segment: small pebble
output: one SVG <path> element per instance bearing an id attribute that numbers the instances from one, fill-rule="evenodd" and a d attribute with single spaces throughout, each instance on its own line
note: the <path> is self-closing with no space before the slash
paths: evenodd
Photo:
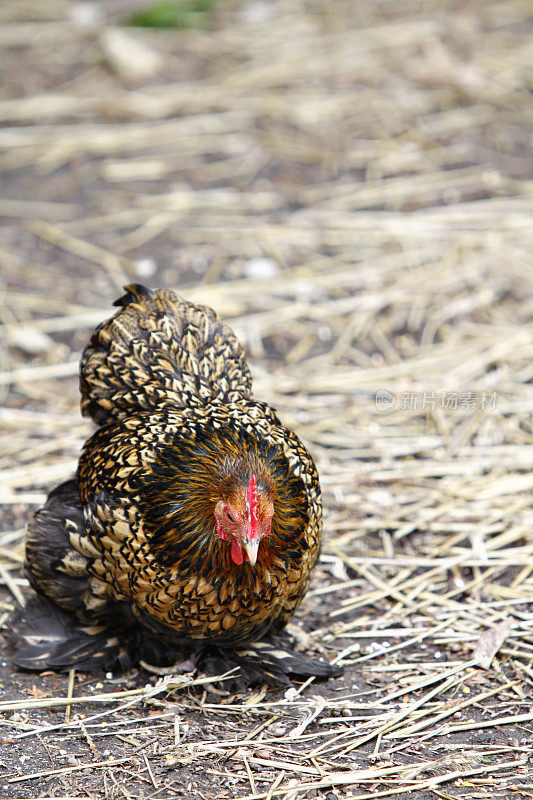
<path id="1" fill-rule="evenodd" d="M 67 13 L 68 20 L 81 28 L 88 28 L 96 26 L 103 21 L 103 15 L 102 10 L 97 2 L 84 0 L 80 0 L 80 2 L 76 2 L 69 6 Z"/>
<path id="2" fill-rule="evenodd" d="M 202 274 L 205 273 L 209 266 L 209 263 L 206 258 L 200 257 L 194 257 L 191 263 L 191 266 L 194 272 L 198 274 Z"/>
<path id="3" fill-rule="evenodd" d="M 297 691 L 294 687 L 289 687 L 284 694 L 284 698 L 289 701 L 293 700 L 298 696 L 298 692 Z"/>
<path id="4" fill-rule="evenodd" d="M 158 265 L 153 259 L 149 258 L 145 258 L 137 261 L 135 265 L 135 269 L 138 276 L 142 278 L 152 277 L 157 271 Z"/>
<path id="5" fill-rule="evenodd" d="M 258 26 L 268 21 L 274 12 L 271 4 L 262 0 L 255 0 L 242 7 L 240 14 L 241 18 L 244 23 L 253 26 Z"/>
<path id="6" fill-rule="evenodd" d="M 118 28 L 105 28 L 102 33 L 100 39 L 100 44 L 106 61 L 111 70 L 125 80 L 140 81 L 147 81 L 152 78 L 162 69 L 164 62 L 160 53 L 149 46 L 143 41 Z"/>
<path id="7" fill-rule="evenodd" d="M 269 732 L 270 732 L 275 736 L 281 736 L 285 734 L 287 729 L 286 726 L 280 723 L 275 723 L 269 726 Z"/>
<path id="8" fill-rule="evenodd" d="M 280 270 L 278 265 L 271 258 L 254 258 L 245 262 L 243 270 L 246 278 L 253 279 L 262 279 L 271 278 L 279 274 Z"/>

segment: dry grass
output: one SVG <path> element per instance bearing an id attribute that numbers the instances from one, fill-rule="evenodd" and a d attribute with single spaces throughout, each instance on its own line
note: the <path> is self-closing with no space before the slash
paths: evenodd
<path id="1" fill-rule="evenodd" d="M 326 541 L 321 566 L 298 622 L 318 606 L 325 624 L 306 635 L 347 667 L 343 692 L 306 685 L 273 701 L 264 691 L 211 703 L 212 694 L 191 700 L 166 677 L 154 687 L 90 694 L 90 702 L 110 704 L 107 711 L 76 715 L 88 700 L 72 683 L 62 694 L 0 703 L 0 712 L 31 711 L 30 717 L 2 719 L 13 740 L 84 741 L 84 763 L 33 770 L 27 765 L 6 775 L 3 794 L 56 786 L 65 794 L 85 790 L 92 796 L 174 798 L 177 790 L 168 776 L 178 774 L 189 796 L 211 797 L 210 784 L 238 798 L 371 797 L 492 797 L 529 796 L 533 683 L 533 549 L 531 500 L 533 453 L 533 281 L 531 269 L 533 174 L 527 140 L 532 114 L 528 4 L 520 0 L 436 4 L 431 10 L 419 3 L 280 0 L 221 9 L 216 30 L 180 33 L 138 31 L 130 34 L 164 56 L 160 71 L 142 84 L 117 75 L 102 62 L 101 32 L 67 22 L 69 2 L 33 2 L 25 19 L 20 3 L 6 2 L 0 12 L 0 57 L 7 70 L 5 99 L 0 100 L 2 177 L 0 267 L 7 300 L 1 309 L 1 422 L 0 492 L 6 530 L 0 537 L 0 581 L 8 592 L 5 609 L 22 600 L 23 523 L 52 486 L 71 475 L 89 425 L 79 417 L 76 381 L 79 353 L 92 326 L 105 316 L 121 285 L 131 280 L 179 287 L 188 298 L 212 305 L 236 328 L 250 355 L 257 397 L 267 399 L 304 438 L 318 460 L 326 505 Z M 108 762 L 94 744 L 118 735 L 125 754 Z M 73 710 L 62 723 L 32 714 L 58 704 Z M 183 734 L 199 709 L 214 735 Z M 187 785 L 190 765 L 207 765 L 203 783 Z M 93 771 L 91 790 L 75 782 L 78 771 Z M 121 4 L 108 3 L 112 22 Z"/>

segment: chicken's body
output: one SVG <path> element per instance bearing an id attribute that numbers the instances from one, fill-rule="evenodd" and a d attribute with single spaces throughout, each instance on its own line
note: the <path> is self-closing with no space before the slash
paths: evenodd
<path id="1" fill-rule="evenodd" d="M 187 303 L 170 290 L 149 291 L 137 285 L 129 287 L 116 315 L 97 329 L 83 355 L 81 367 L 82 410 L 101 426 L 84 446 L 75 480 L 52 492 L 44 508 L 35 515 L 28 528 L 26 566 L 29 581 L 42 599 L 42 608 L 33 615 L 44 625 L 46 607 L 58 615 L 56 633 L 36 645 L 31 606 L 16 637 L 16 663 L 27 668 L 62 667 L 108 663 L 132 633 L 144 632 L 168 644 L 196 640 L 226 647 L 247 644 L 284 627 L 304 596 L 319 550 L 322 520 L 318 476 L 311 457 L 293 432 L 283 427 L 269 405 L 252 400 L 250 378 L 240 344 L 212 310 Z M 233 538 L 234 516 L 224 506 L 243 510 L 252 541 Z"/>

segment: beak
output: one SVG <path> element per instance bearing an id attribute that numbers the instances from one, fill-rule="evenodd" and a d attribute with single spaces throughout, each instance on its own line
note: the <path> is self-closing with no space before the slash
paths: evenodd
<path id="1" fill-rule="evenodd" d="M 258 537 L 257 539 L 243 543 L 244 548 L 248 556 L 249 561 L 252 566 L 256 565 L 258 549 L 260 540 Z"/>

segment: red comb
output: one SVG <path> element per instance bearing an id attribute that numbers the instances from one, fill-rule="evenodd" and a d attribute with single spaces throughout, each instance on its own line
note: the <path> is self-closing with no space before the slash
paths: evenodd
<path id="1" fill-rule="evenodd" d="M 250 540 L 256 539 L 259 533 L 258 529 L 257 506 L 257 492 L 255 474 L 253 474 L 247 488 L 246 495 L 246 501 L 250 514 Z"/>

